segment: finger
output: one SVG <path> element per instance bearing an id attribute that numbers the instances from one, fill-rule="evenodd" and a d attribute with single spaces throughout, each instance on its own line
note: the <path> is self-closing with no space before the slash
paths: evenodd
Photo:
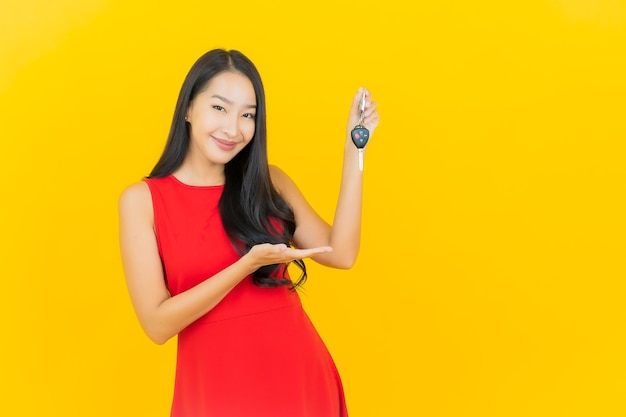
<path id="1" fill-rule="evenodd" d="M 283 251 L 287 249 L 287 245 L 283 243 L 277 244 L 266 243 L 255 245 L 258 249 L 261 249 L 269 253 L 278 253 Z"/>
<path id="2" fill-rule="evenodd" d="M 332 248 L 328 246 L 323 246 L 325 247 L 320 247 L 304 249 L 293 249 L 293 255 L 298 258 L 304 258 L 309 257 L 320 254 L 325 253 L 331 252 Z"/>
<path id="3" fill-rule="evenodd" d="M 379 119 L 379 114 L 376 108 L 374 107 L 372 111 L 366 112 L 366 113 L 364 117 L 364 123 L 370 122 L 375 122 L 377 123 Z"/>
<path id="4" fill-rule="evenodd" d="M 369 104 L 369 105 L 370 106 L 366 105 L 365 113 L 365 117 L 367 117 L 369 116 L 376 111 L 378 104 L 378 103 L 374 101 Z"/>
<path id="5" fill-rule="evenodd" d="M 364 123 L 378 123 L 378 122 L 380 118 L 378 113 L 376 111 L 375 113 L 368 115 L 364 117 Z"/>
<path id="6" fill-rule="evenodd" d="M 360 87 L 357 92 L 354 96 L 353 98 L 352 107 L 358 107 L 364 91 L 365 91 L 366 95 L 366 100 L 367 98 L 367 91 L 365 88 L 361 87 Z"/>
<path id="7" fill-rule="evenodd" d="M 354 94 L 353 101 L 351 107 L 351 113 L 358 115 L 360 114 L 360 104 L 364 94 L 365 94 L 366 105 L 367 107 L 368 98 L 370 98 L 370 94 L 366 88 L 360 87 L 355 95 Z"/>
<path id="8" fill-rule="evenodd" d="M 286 244 L 283 243 L 279 244 L 271 245 L 273 246 L 273 250 L 277 253 L 284 252 L 288 247 Z"/>

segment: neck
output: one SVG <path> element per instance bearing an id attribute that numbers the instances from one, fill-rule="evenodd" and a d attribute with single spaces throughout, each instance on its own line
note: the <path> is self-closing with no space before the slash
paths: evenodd
<path id="1" fill-rule="evenodd" d="M 195 163 L 187 158 L 181 166 L 172 174 L 179 180 L 186 184 L 198 186 L 222 185 L 225 181 L 224 170 L 224 165 L 208 164 L 204 161 Z"/>

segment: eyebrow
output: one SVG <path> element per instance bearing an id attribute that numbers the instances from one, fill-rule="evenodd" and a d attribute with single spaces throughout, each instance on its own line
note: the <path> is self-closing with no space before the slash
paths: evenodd
<path id="1" fill-rule="evenodd" d="M 233 104 L 232 100 L 230 100 L 220 95 L 215 94 L 215 95 L 212 96 L 212 98 L 216 98 L 230 105 L 231 105 Z M 258 107 L 255 105 L 247 105 L 244 107 L 248 108 L 252 108 L 256 109 Z"/>

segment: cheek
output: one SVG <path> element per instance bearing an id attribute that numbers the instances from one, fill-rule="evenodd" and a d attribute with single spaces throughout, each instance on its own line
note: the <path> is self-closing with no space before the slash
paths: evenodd
<path id="1" fill-rule="evenodd" d="M 212 124 L 209 118 L 200 116 L 197 116 L 192 119 L 190 130 L 191 135 L 200 135 L 204 132 L 212 130 Z"/>
<path id="2" fill-rule="evenodd" d="M 242 132 L 245 138 L 246 142 L 250 141 L 254 135 L 255 131 L 255 124 L 256 123 L 252 122 L 250 124 L 245 126 L 242 130 L 244 132 Z"/>

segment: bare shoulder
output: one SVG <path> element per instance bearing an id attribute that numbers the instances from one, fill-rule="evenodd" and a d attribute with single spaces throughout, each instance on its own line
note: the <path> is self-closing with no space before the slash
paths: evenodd
<path id="1" fill-rule="evenodd" d="M 270 165 L 270 174 L 273 185 L 281 196 L 291 205 L 294 210 L 299 211 L 309 206 L 303 194 L 293 180 L 281 169 L 276 166 Z"/>
<path id="2" fill-rule="evenodd" d="M 124 189 L 121 194 L 119 200 L 119 208 L 121 213 L 135 213 L 148 214 L 152 213 L 152 198 L 150 190 L 147 184 L 143 181 L 131 185 Z"/>
<path id="3" fill-rule="evenodd" d="M 272 183 L 279 193 L 283 194 L 285 192 L 295 185 L 291 178 L 281 169 L 278 166 L 272 165 L 269 166 L 270 175 Z"/>

